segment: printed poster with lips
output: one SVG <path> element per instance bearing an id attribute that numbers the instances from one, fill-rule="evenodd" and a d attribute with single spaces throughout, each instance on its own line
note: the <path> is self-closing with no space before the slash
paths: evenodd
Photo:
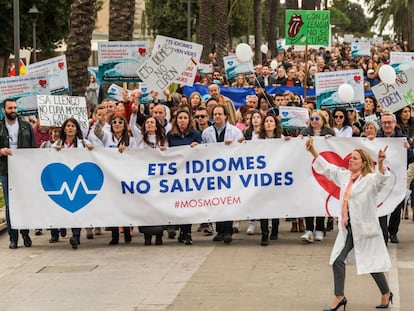
<path id="1" fill-rule="evenodd" d="M 326 108 L 331 110 L 336 107 L 353 108 L 359 109 L 363 107 L 364 101 L 364 78 L 362 69 L 355 70 L 349 70 L 329 72 L 317 72 L 315 78 L 315 89 L 317 109 Z M 354 90 L 354 96 L 351 103 L 342 103 L 338 94 L 338 89 L 341 84 L 349 84 Z"/>
<path id="2" fill-rule="evenodd" d="M 104 82 L 139 82 L 143 81 L 137 76 L 137 70 L 145 61 L 149 56 L 149 45 L 148 41 L 111 41 L 107 42 L 98 42 L 98 75 L 97 80 Z"/>
<path id="3" fill-rule="evenodd" d="M 27 74 L 32 75 L 44 74 L 48 75 L 50 92 L 53 95 L 69 94 L 69 82 L 68 78 L 66 56 L 62 55 L 57 57 L 52 58 L 42 61 L 31 64 L 26 66 Z"/>
<path id="4" fill-rule="evenodd" d="M 330 36 L 330 11 L 293 10 L 286 10 L 286 45 L 314 45 L 329 46 Z"/>
<path id="5" fill-rule="evenodd" d="M 11 98 L 16 101 L 18 113 L 20 115 L 32 115 L 37 114 L 38 109 L 37 104 L 37 95 L 50 95 L 50 90 L 49 77 L 46 73 L 41 75 L 28 75 L 24 76 L 0 78 L 0 103 L 7 98 Z M 0 117 L 3 117 L 3 114 L 0 110 Z"/>

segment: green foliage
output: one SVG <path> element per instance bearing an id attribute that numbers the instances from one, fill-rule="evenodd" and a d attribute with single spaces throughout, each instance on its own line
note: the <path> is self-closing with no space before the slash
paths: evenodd
<path id="1" fill-rule="evenodd" d="M 333 7 L 331 7 L 330 9 L 329 7 L 330 15 L 330 21 L 331 25 L 335 25 L 337 27 L 341 29 L 343 29 L 349 26 L 351 22 L 351 20 L 341 11 Z"/>
<path id="2" fill-rule="evenodd" d="M 168 0 L 164 1 L 154 0 L 145 0 L 146 13 L 147 17 L 148 27 L 154 37 L 158 34 L 176 38 L 186 40 L 187 38 L 187 0 Z M 191 30 L 193 35 L 196 30 L 196 22 L 199 8 L 198 1 L 191 1 Z"/>
<path id="3" fill-rule="evenodd" d="M 345 33 L 354 33 L 363 34 L 368 32 L 369 30 L 368 18 L 365 15 L 362 6 L 358 4 L 351 2 L 348 0 L 334 0 L 331 8 L 335 8 L 339 11 L 344 13 L 349 19 L 351 21 L 349 25 L 344 28 Z"/>
<path id="4" fill-rule="evenodd" d="M 56 46 L 59 41 L 66 37 L 68 30 L 68 23 L 70 11 L 70 5 L 71 1 L 63 0 L 36 0 L 36 6 L 40 12 L 36 24 L 37 48 L 42 50 L 45 55 L 50 54 Z M 2 26 L 2 30 L 0 33 L 0 55 L 7 55 L 13 52 L 13 46 L 14 42 L 13 33 L 13 1 L 9 0 L 0 0 L 0 22 Z M 20 0 L 20 39 L 21 47 L 32 47 L 33 38 L 32 37 L 32 22 L 28 13 L 34 2 L 28 1 Z"/>

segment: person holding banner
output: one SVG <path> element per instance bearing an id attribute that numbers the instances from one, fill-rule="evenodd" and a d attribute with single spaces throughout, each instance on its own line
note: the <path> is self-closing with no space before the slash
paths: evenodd
<path id="1" fill-rule="evenodd" d="M 200 143 L 201 143 L 201 136 L 199 132 L 194 128 L 194 122 L 191 116 L 191 113 L 187 110 L 178 110 L 176 118 L 174 118 L 172 125 L 172 129 L 167 133 L 168 147 L 187 145 L 194 147 Z M 192 245 L 191 224 L 183 224 L 178 227 L 180 227 L 180 231 L 178 239 L 178 242 L 183 243 L 187 245 Z"/>
<path id="2" fill-rule="evenodd" d="M 93 145 L 87 140 L 83 138 L 82 132 L 79 122 L 74 118 L 67 118 L 63 123 L 61 127 L 60 139 L 53 144 L 52 143 L 52 147 L 59 151 L 63 148 L 85 148 L 89 150 L 93 150 Z M 68 240 L 73 249 L 77 249 L 80 242 L 80 238 L 81 228 L 72 228 L 72 237 Z"/>
<path id="3" fill-rule="evenodd" d="M 12 228 L 9 210 L 9 198 L 8 175 L 8 157 L 13 155 L 13 149 L 24 148 L 36 148 L 36 141 L 32 126 L 30 123 L 23 120 L 17 116 L 17 105 L 14 99 L 6 98 L 2 104 L 2 111 L 5 117 L 0 122 L 0 176 L 6 209 L 6 215 L 7 229 L 10 241 L 9 248 L 15 250 L 18 246 L 18 230 Z M 29 235 L 29 230 L 25 229 L 20 230 L 25 247 L 32 247 L 32 241 Z"/>
<path id="4" fill-rule="evenodd" d="M 330 308 L 323 309 L 326 311 L 338 310 L 341 306 L 345 308 L 348 301 L 344 294 L 345 276 L 345 262 L 350 252 L 354 249 L 356 267 L 358 275 L 370 273 L 381 292 L 381 303 L 375 307 L 381 309 L 388 308 L 393 299 L 393 295 L 389 288 L 384 272 L 390 270 L 391 262 L 382 234 L 377 215 L 376 197 L 379 191 L 385 187 L 390 174 L 384 165 L 387 147 L 379 150 L 376 170 L 372 158 L 366 150 L 357 149 L 352 152 L 349 163 L 349 169 L 345 170 L 329 163 L 318 153 L 313 144 L 313 140 L 309 138 L 306 142 L 306 148 L 314 158 L 313 168 L 319 173 L 331 180 L 341 188 L 340 193 L 342 204 L 342 210 L 339 216 L 339 231 L 330 258 L 330 263 L 333 267 L 334 283 L 334 298 Z"/>
<path id="5" fill-rule="evenodd" d="M 212 116 L 215 124 L 210 126 L 202 132 L 202 141 L 205 143 L 216 143 L 223 142 L 227 145 L 235 141 L 241 142 L 245 140 L 242 132 L 235 126 L 230 124 L 228 120 L 229 118 L 229 113 L 224 105 L 218 104 L 212 108 Z M 232 242 L 233 226 L 233 221 L 226 221 L 222 222 L 216 222 L 216 229 L 217 233 L 213 240 L 214 241 L 224 241 L 224 243 L 229 244 Z"/>
<path id="6" fill-rule="evenodd" d="M 329 127 L 328 123 L 323 111 L 319 110 L 315 110 L 311 112 L 310 121 L 310 125 L 302 130 L 300 134 L 302 136 L 324 136 L 326 137 L 335 136 L 335 133 L 333 129 Z M 324 237 L 325 228 L 324 221 L 324 217 L 316 217 L 316 228 L 314 226 L 315 217 L 305 217 L 306 229 L 305 233 L 300 237 L 304 242 L 313 243 L 314 241 L 314 237 L 313 232 L 315 228 L 315 240 L 322 241 Z"/>

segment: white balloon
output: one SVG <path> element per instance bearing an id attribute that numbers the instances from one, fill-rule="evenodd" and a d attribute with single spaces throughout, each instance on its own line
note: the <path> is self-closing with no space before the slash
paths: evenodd
<path id="1" fill-rule="evenodd" d="M 236 54 L 237 58 L 241 63 L 245 63 L 250 61 L 252 58 L 252 52 L 251 48 L 248 44 L 244 43 L 240 43 L 236 48 Z"/>
<path id="2" fill-rule="evenodd" d="M 352 102 L 354 95 L 354 90 L 352 86 L 348 84 L 344 83 L 345 84 L 341 84 L 338 89 L 338 96 L 340 100 L 344 103 L 348 103 Z"/>
<path id="3" fill-rule="evenodd" d="M 277 68 L 278 64 L 276 60 L 272 60 L 270 64 L 270 67 L 274 70 Z"/>
<path id="4" fill-rule="evenodd" d="M 379 78 L 380 78 L 382 82 L 384 82 L 388 84 L 395 84 L 396 77 L 396 73 L 393 67 L 389 65 L 382 65 L 379 70 Z"/>
<path id="5" fill-rule="evenodd" d="M 266 54 L 268 51 L 268 46 L 264 44 L 262 44 L 260 48 L 261 52 L 264 54 Z"/>

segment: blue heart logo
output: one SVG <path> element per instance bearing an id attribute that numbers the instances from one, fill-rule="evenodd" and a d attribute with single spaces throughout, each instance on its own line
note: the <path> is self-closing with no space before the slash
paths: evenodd
<path id="1" fill-rule="evenodd" d="M 232 66 L 234 62 L 232 61 L 228 61 L 228 65 Z"/>
<path id="2" fill-rule="evenodd" d="M 53 201 L 66 210 L 72 213 L 76 212 L 84 207 L 93 200 L 103 185 L 104 177 L 102 170 L 95 164 L 90 162 L 85 162 L 78 165 L 72 170 L 64 164 L 58 163 L 51 163 L 44 168 L 41 175 L 41 182 L 44 190 Z"/>
<path id="3" fill-rule="evenodd" d="M 144 93 L 148 92 L 147 91 L 147 88 L 143 88 L 140 90 Z"/>
<path id="4" fill-rule="evenodd" d="M 284 111 L 283 113 L 282 111 L 282 116 L 285 117 L 289 116 L 288 115 L 288 112 Z"/>

